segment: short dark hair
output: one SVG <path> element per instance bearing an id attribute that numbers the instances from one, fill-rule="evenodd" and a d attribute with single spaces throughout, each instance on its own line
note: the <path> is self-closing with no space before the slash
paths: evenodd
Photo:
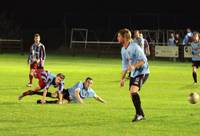
<path id="1" fill-rule="evenodd" d="M 65 79 L 65 75 L 61 73 L 59 73 L 55 76 L 59 77 L 64 80 Z"/>
<path id="2" fill-rule="evenodd" d="M 40 34 L 36 33 L 35 35 L 34 33 L 34 37 L 40 37 Z"/>
<path id="3" fill-rule="evenodd" d="M 85 79 L 85 81 L 90 80 L 94 80 L 90 77 L 88 77 Z"/>

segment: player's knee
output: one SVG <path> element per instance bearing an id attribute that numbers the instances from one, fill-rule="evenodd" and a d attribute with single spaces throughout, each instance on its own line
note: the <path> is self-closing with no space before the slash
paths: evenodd
<path id="1" fill-rule="evenodd" d="M 197 69 L 194 65 L 193 67 L 193 72 L 196 72 L 197 70 Z"/>
<path id="2" fill-rule="evenodd" d="M 193 73 L 196 73 L 197 70 L 195 69 L 193 69 Z"/>
<path id="3" fill-rule="evenodd" d="M 30 72 L 29 75 L 32 76 L 34 75 L 34 72 Z"/>
<path id="4" fill-rule="evenodd" d="M 29 95 L 33 95 L 34 93 L 34 91 L 30 90 L 28 91 Z"/>
<path id="5" fill-rule="evenodd" d="M 130 93 L 138 93 L 139 89 L 139 87 L 137 86 L 132 85 L 130 88 Z"/>

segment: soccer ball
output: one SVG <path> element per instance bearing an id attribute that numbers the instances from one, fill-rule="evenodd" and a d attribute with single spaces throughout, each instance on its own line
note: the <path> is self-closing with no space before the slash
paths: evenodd
<path id="1" fill-rule="evenodd" d="M 194 92 L 192 92 L 191 94 L 190 92 L 188 99 L 191 104 L 196 104 L 199 100 L 200 98 L 198 93 Z"/>

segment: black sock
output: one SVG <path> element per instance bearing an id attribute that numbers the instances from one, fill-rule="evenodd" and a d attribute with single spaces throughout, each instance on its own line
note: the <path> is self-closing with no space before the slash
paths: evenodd
<path id="1" fill-rule="evenodd" d="M 144 114 L 141 106 L 140 95 L 139 97 L 138 93 L 131 93 L 131 95 L 132 101 L 135 107 L 136 113 L 137 115 L 141 115 L 144 116 Z"/>
<path id="2" fill-rule="evenodd" d="M 195 83 L 197 83 L 197 76 L 196 72 L 193 72 L 193 78 Z"/>
<path id="3" fill-rule="evenodd" d="M 29 90 L 25 92 L 24 91 L 23 96 L 32 95 L 33 93 L 33 91 L 31 90 Z"/>
<path id="4" fill-rule="evenodd" d="M 43 93 L 44 92 L 34 92 L 34 94 L 41 95 L 42 97 Z M 46 97 L 51 97 L 51 94 L 53 93 L 47 92 Z"/>
<path id="5" fill-rule="evenodd" d="M 57 100 L 53 100 L 49 101 L 46 101 L 46 104 L 55 104 L 59 101 Z M 37 104 L 42 104 L 41 100 L 37 100 Z"/>
<path id="6" fill-rule="evenodd" d="M 43 92 L 34 92 L 34 94 L 41 95 L 43 95 Z"/>
<path id="7" fill-rule="evenodd" d="M 52 93 L 48 92 L 47 91 L 46 97 L 52 97 Z"/>
<path id="8" fill-rule="evenodd" d="M 52 100 L 50 101 L 46 101 L 46 103 L 51 104 L 55 104 L 59 101 L 57 100 Z"/>

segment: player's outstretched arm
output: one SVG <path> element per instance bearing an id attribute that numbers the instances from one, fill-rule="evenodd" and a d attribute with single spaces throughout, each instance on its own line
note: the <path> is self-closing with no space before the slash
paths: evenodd
<path id="1" fill-rule="evenodd" d="M 80 91 L 80 88 L 77 88 L 75 91 L 75 96 L 78 103 L 83 104 L 83 101 L 80 97 L 80 93 L 79 95 Z"/>
<path id="2" fill-rule="evenodd" d="M 96 95 L 94 98 L 98 101 L 102 103 L 106 103 L 101 97 Z"/>
<path id="3" fill-rule="evenodd" d="M 63 94 L 58 92 L 58 100 L 59 98 L 58 103 L 59 104 L 63 104 Z"/>

